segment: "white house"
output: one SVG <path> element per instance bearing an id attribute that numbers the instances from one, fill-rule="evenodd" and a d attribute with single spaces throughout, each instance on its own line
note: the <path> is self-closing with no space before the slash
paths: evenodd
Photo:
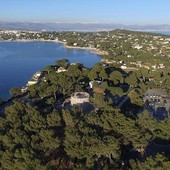
<path id="1" fill-rule="evenodd" d="M 41 75 L 41 73 L 42 72 L 38 71 L 33 75 L 33 79 L 39 79 Z"/>
<path id="2" fill-rule="evenodd" d="M 138 45 L 136 45 L 134 46 L 132 47 L 139 50 L 143 48 L 143 46 Z"/>
<path id="3" fill-rule="evenodd" d="M 97 81 L 93 80 L 95 81 L 90 81 L 89 84 L 90 89 L 94 88 L 93 87 L 94 82 L 98 83 L 99 87 L 101 85 L 102 81 Z"/>
<path id="4" fill-rule="evenodd" d="M 67 71 L 65 68 L 61 67 L 60 66 L 56 72 L 57 73 L 63 72 Z"/>
<path id="5" fill-rule="evenodd" d="M 27 86 L 30 86 L 35 84 L 39 81 L 38 80 L 34 80 L 32 79 L 28 81 Z"/>

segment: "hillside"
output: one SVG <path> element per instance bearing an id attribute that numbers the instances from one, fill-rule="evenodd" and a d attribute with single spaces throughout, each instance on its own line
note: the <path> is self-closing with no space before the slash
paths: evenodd
<path id="1" fill-rule="evenodd" d="M 168 170 L 170 165 L 169 156 L 169 145 L 170 131 L 169 127 L 170 119 L 166 118 L 158 121 L 145 109 L 142 97 L 147 89 L 156 87 L 169 89 L 170 77 L 168 73 L 158 77 L 165 82 L 158 85 L 157 82 L 150 82 L 148 78 L 151 76 L 151 72 L 141 69 L 128 74 L 118 67 L 99 63 L 89 70 L 79 63 L 70 63 L 67 59 L 56 61 L 54 65 L 48 66 L 42 70 L 39 82 L 33 85 L 29 85 L 27 89 L 24 97 L 16 97 L 22 93 L 16 88 L 11 89 L 11 93 L 14 97 L 13 103 L 5 109 L 5 114 L 1 114 L 0 121 L 0 145 L 1 149 L 0 156 L 0 165 L 1 169 L 11 170 L 12 169 L 32 170 L 47 169 L 51 170 L 56 169 L 102 169 L 129 169 L 134 170 L 139 169 L 146 170 L 152 167 L 156 170 L 161 168 Z M 122 106 L 118 105 L 127 97 L 127 101 Z M 77 91 L 79 96 L 75 95 Z"/>

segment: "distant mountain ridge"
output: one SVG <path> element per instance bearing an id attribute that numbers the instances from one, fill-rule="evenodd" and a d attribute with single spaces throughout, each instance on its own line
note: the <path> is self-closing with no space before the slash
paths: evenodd
<path id="1" fill-rule="evenodd" d="M 34 31 L 88 31 L 86 32 L 93 31 L 108 31 L 116 29 L 125 29 L 137 31 L 159 32 L 166 32 L 170 31 L 170 25 L 166 24 L 162 25 L 129 25 L 105 23 L 48 23 L 22 22 L 0 22 L 0 30 L 15 30 Z"/>

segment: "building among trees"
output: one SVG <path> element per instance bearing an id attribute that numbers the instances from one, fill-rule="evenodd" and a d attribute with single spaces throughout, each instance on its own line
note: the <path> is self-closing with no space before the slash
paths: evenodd
<path id="1" fill-rule="evenodd" d="M 148 89 L 145 94 L 144 96 L 144 100 L 146 108 L 154 115 L 152 116 L 156 116 L 158 117 L 162 116 L 167 117 L 170 115 L 170 98 L 168 96 L 167 90 L 163 89 L 155 88 L 153 89 Z"/>
<path id="2" fill-rule="evenodd" d="M 76 92 L 74 93 L 73 93 L 70 99 L 71 105 L 76 105 L 86 103 L 90 102 L 89 101 L 89 99 L 90 95 L 86 92 Z"/>
<path id="3" fill-rule="evenodd" d="M 65 68 L 61 67 L 60 66 L 56 72 L 57 73 L 63 72 L 67 71 Z"/>

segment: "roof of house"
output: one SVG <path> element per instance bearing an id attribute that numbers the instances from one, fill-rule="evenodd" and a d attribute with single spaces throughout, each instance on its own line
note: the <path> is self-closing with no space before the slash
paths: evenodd
<path id="1" fill-rule="evenodd" d="M 72 94 L 72 97 L 76 98 L 79 99 L 77 98 L 81 99 L 85 98 L 89 98 L 89 94 L 86 92 L 76 92 Z"/>
<path id="2" fill-rule="evenodd" d="M 145 94 L 154 95 L 163 96 L 167 96 L 168 98 L 168 94 L 166 89 L 156 88 L 152 88 L 154 89 L 148 89 Z"/>
<path id="3" fill-rule="evenodd" d="M 104 94 L 104 89 L 99 87 L 97 87 L 93 89 L 93 92 L 96 93 Z"/>

